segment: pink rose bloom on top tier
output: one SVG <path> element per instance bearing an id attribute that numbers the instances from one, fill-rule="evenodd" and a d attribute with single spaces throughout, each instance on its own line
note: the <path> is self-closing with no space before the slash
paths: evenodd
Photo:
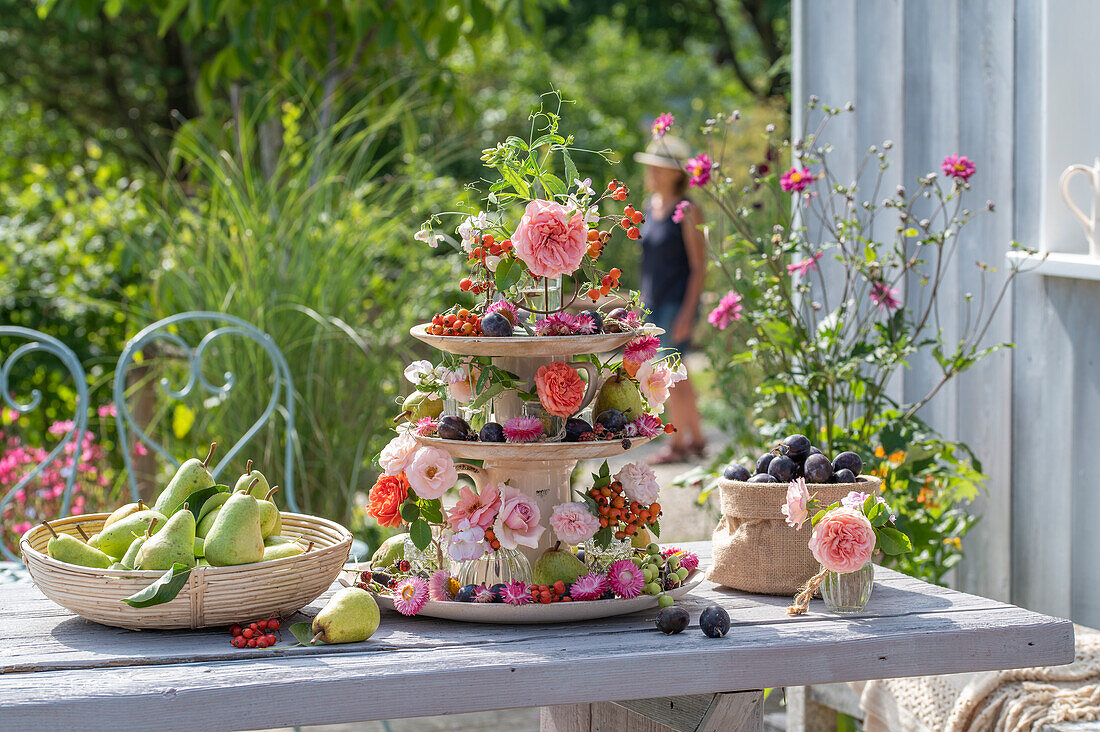
<path id="1" fill-rule="evenodd" d="M 525 263 L 531 274 L 550 278 L 574 272 L 579 266 L 587 249 L 587 229 L 582 212 L 569 209 L 553 201 L 535 200 L 528 203 L 524 214 L 511 238 L 518 258 Z"/>
<path id="2" fill-rule="evenodd" d="M 570 417 L 579 409 L 586 390 L 586 384 L 576 370 L 564 362 L 555 361 L 538 369 L 535 378 L 537 394 L 542 405 L 550 414 L 564 418 Z"/>
<path id="3" fill-rule="evenodd" d="M 600 528 L 600 522 L 588 509 L 584 502 L 569 502 L 555 506 L 550 521 L 551 526 L 559 539 L 563 542 L 570 545 L 577 545 L 591 538 Z"/>
<path id="4" fill-rule="evenodd" d="M 419 448 L 419 444 L 408 430 L 403 430 L 384 447 L 379 456 L 379 463 L 386 476 L 394 476 L 406 470 L 414 455 Z"/>
<path id="5" fill-rule="evenodd" d="M 458 475 L 450 455 L 441 449 L 433 447 L 421 447 L 416 451 L 406 471 L 406 476 L 411 486 L 420 498 L 438 499 L 458 482 Z"/>
<path id="6" fill-rule="evenodd" d="M 539 523 L 541 518 L 539 509 L 532 499 L 504 483 L 501 488 L 501 503 L 493 529 L 496 537 L 504 549 L 516 549 L 519 544 L 530 548 L 537 548 L 539 540 L 545 529 Z"/>
<path id="7" fill-rule="evenodd" d="M 839 573 L 849 573 L 858 570 L 870 561 L 876 542 L 876 538 L 870 522 L 863 514 L 848 508 L 841 507 L 833 510 L 824 516 L 814 529 L 809 542 L 809 547 L 814 557 L 825 569 Z"/>
<path id="8" fill-rule="evenodd" d="M 461 486 L 458 503 L 448 513 L 448 518 L 453 530 L 457 532 L 466 530 L 472 527 L 477 527 L 483 530 L 490 529 L 500 504 L 500 494 L 497 484 L 488 484 L 477 493 L 468 486 Z"/>

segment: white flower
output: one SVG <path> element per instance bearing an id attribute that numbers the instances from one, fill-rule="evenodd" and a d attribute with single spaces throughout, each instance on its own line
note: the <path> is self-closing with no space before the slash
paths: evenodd
<path id="1" fill-rule="evenodd" d="M 419 385 L 426 381 L 430 381 L 435 372 L 433 365 L 428 360 L 419 360 L 413 362 L 406 366 L 404 373 L 405 378 L 411 383 L 415 385 Z"/>
<path id="2" fill-rule="evenodd" d="M 485 259 L 485 265 L 487 269 L 491 272 L 495 272 L 499 264 L 502 260 L 502 258 L 497 256 L 492 255 L 488 255 Z"/>
<path id="3" fill-rule="evenodd" d="M 443 235 L 437 234 L 433 235 L 430 229 L 422 228 L 413 235 L 415 240 L 427 243 L 432 248 L 438 248 L 438 243 L 444 239 Z"/>
<path id="4" fill-rule="evenodd" d="M 418 450 L 419 445 L 409 430 L 404 430 L 395 437 L 384 447 L 379 456 L 379 463 L 386 475 L 391 476 L 399 474 L 405 470 L 412 458 L 414 453 Z"/>
<path id="5" fill-rule="evenodd" d="M 570 217 L 573 211 L 578 211 L 582 212 L 586 224 L 590 225 L 598 222 L 600 217 L 598 206 L 584 207 L 576 197 L 570 195 L 566 198 L 569 203 Z"/>
<path id="6" fill-rule="evenodd" d="M 686 365 L 682 362 L 680 362 L 675 369 L 671 371 L 672 377 L 672 383 L 675 384 L 687 380 L 688 376 Z"/>
<path id="7" fill-rule="evenodd" d="M 463 249 L 468 253 L 472 252 L 475 238 L 485 229 L 489 227 L 489 221 L 485 212 L 480 212 L 475 216 L 468 216 L 466 220 L 458 226 L 457 233 L 461 237 Z"/>
<path id="8" fill-rule="evenodd" d="M 579 179 L 574 179 L 573 183 L 577 188 L 579 193 L 584 195 L 591 196 L 595 193 L 591 186 L 592 181 L 591 178 L 585 178 L 583 181 Z"/>
<path id="9" fill-rule="evenodd" d="M 454 533 L 448 545 L 448 554 L 454 561 L 468 561 L 480 558 L 485 553 L 484 536 L 484 529 L 475 526 L 468 529 Z"/>
<path id="10" fill-rule="evenodd" d="M 613 477 L 622 484 L 624 493 L 632 500 L 646 506 L 650 505 L 658 499 L 660 490 L 654 471 L 641 461 L 624 465 Z"/>

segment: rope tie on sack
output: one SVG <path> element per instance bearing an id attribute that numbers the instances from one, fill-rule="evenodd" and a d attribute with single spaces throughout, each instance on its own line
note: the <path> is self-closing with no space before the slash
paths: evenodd
<path id="1" fill-rule="evenodd" d="M 794 604 L 787 607 L 786 611 L 789 616 L 796 616 L 806 613 L 810 601 L 814 596 L 830 571 L 822 567 L 819 572 L 809 579 L 794 598 Z"/>

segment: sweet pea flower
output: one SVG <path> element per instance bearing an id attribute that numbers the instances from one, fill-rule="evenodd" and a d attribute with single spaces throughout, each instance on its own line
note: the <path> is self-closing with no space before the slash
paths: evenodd
<path id="1" fill-rule="evenodd" d="M 454 533 L 448 545 L 448 554 L 454 561 L 469 561 L 478 559 L 485 553 L 484 530 L 479 527 L 473 527 Z"/>
<path id="2" fill-rule="evenodd" d="M 431 381 L 435 373 L 435 369 L 431 362 L 426 360 L 419 360 L 408 364 L 404 370 L 404 377 L 411 383 L 419 386 L 422 382 Z"/>
<path id="3" fill-rule="evenodd" d="M 437 234 L 433 234 L 430 229 L 420 229 L 414 235 L 414 239 L 428 244 L 432 248 L 437 248 L 440 241 L 444 239 L 443 235 Z"/>
<path id="4" fill-rule="evenodd" d="M 862 512 L 864 503 L 870 494 L 857 491 L 850 491 L 840 502 L 843 507 Z M 876 502 L 885 506 L 890 513 L 889 521 L 894 523 L 896 516 L 889 506 L 886 500 L 881 496 L 875 495 Z"/>
<path id="5" fill-rule="evenodd" d="M 434 447 L 420 447 L 413 456 L 406 471 L 406 476 L 411 486 L 420 498 L 438 499 L 458 482 L 458 475 L 450 455 L 441 449 Z"/>
<path id="6" fill-rule="evenodd" d="M 787 489 L 785 503 L 780 509 L 786 523 L 798 531 L 809 517 L 808 508 L 810 498 L 805 479 L 801 477 L 791 481 Z"/>

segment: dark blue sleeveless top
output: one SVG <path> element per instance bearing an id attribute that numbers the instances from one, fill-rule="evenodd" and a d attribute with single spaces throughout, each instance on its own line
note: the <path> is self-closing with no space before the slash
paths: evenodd
<path id="1" fill-rule="evenodd" d="M 671 221 L 674 207 L 664 219 L 656 219 L 652 214 L 652 209 L 647 207 L 645 223 L 640 241 L 642 248 L 641 281 L 641 292 L 643 301 L 652 311 L 660 304 L 669 303 L 680 304 L 683 300 L 691 270 L 683 235 L 682 224 Z"/>

